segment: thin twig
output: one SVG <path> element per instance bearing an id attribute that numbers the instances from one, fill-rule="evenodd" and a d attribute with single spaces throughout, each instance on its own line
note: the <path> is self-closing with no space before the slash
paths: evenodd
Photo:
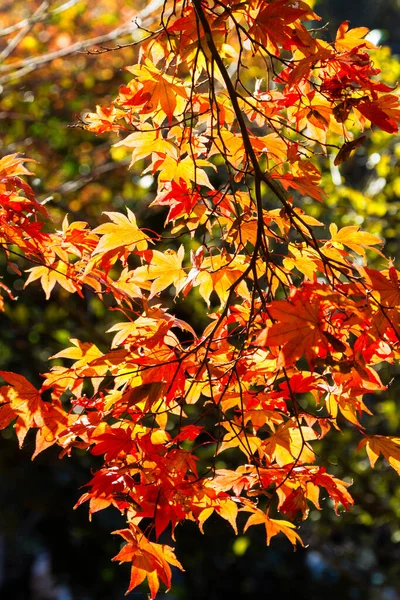
<path id="1" fill-rule="evenodd" d="M 143 26 L 150 26 L 154 21 L 154 15 L 163 3 L 161 0 L 152 0 L 152 2 L 136 15 L 134 21 L 127 24 L 122 25 L 106 34 L 77 42 L 66 47 L 34 58 L 28 58 L 9 64 L 0 66 L 0 72 L 7 73 L 0 78 L 0 84 L 6 83 L 14 79 L 24 75 L 51 62 L 56 59 L 61 58 L 84 51 L 94 46 L 103 44 L 129 34 Z"/>
<path id="2" fill-rule="evenodd" d="M 8 56 L 10 56 L 19 44 L 29 32 L 33 26 L 35 21 L 34 20 L 28 21 L 27 25 L 20 30 L 9 42 L 5 48 L 0 53 L 0 62 L 4 61 Z M 38 18 L 45 14 L 49 6 L 49 2 L 46 0 L 44 0 L 38 8 L 33 15 L 33 18 L 37 17 Z"/>

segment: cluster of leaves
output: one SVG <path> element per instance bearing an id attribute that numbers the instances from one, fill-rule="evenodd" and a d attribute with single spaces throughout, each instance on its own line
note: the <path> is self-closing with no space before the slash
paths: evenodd
<path id="1" fill-rule="evenodd" d="M 0 160 L 1 245 L 14 269 L 13 255 L 17 250 L 33 263 L 26 284 L 39 280 L 48 299 L 56 283 L 72 294 L 90 291 L 125 317 L 108 331 L 115 333 L 108 353 L 91 343 L 75 340 L 54 358 L 74 361 L 70 366 L 55 365 L 38 391 L 22 375 L 0 372 L 7 385 L 1 388 L 0 428 L 14 422 L 21 446 L 29 429 L 37 428 L 35 455 L 56 443 L 65 455 L 77 447 L 103 457 L 103 465 L 94 475 L 78 504 L 88 501 L 91 514 L 113 505 L 126 516 L 127 528 L 116 532 L 127 542 L 115 559 L 132 563 L 130 591 L 147 578 L 153 599 L 161 582 L 170 588 L 171 566 L 181 567 L 171 547 L 157 541 L 162 533 L 189 519 L 201 527 L 215 511 L 235 529 L 239 511 L 250 513 L 245 527 L 263 523 L 267 541 L 281 532 L 294 544 L 302 542 L 294 523 L 307 517 L 310 504 L 320 509 L 321 487 L 337 509 L 353 505 L 347 483 L 330 474 L 315 454 L 315 443 L 349 423 L 357 430 L 373 467 L 381 453 L 400 474 L 400 438 L 367 434 L 360 416 L 369 412 L 362 396 L 385 389 L 378 372 L 381 363 L 395 364 L 399 356 L 399 271 L 380 253 L 381 239 L 354 226 L 330 226 L 329 235 L 316 233 L 323 224 L 305 212 L 304 196 L 324 203 L 325 196 L 315 156 L 336 148 L 336 167 L 364 142 L 365 135 L 354 139 L 352 130 L 374 126 L 390 134 L 397 131 L 400 114 L 398 97 L 389 86 L 377 81 L 365 28 L 350 29 L 342 23 L 333 44 L 323 40 L 307 25 L 319 19 L 307 2 L 289 0 L 232 2 L 225 0 L 165 3 L 160 9 L 159 22 L 141 43 L 137 64 L 126 69 L 134 77 L 120 88 L 116 100 L 85 116 L 85 129 L 100 134 L 111 130 L 123 136 L 116 146 L 132 151 L 131 164 L 146 162 L 146 172 L 158 180 L 154 205 L 168 208 L 163 236 L 138 226 L 133 211 L 106 213 L 107 221 L 92 229 L 87 222 L 64 220 L 61 231 L 50 232 L 42 224 L 48 214 L 22 176 L 29 174 L 18 154 Z M 178 303 L 198 293 L 207 316 L 206 327 L 176 317 L 169 308 L 171 294 Z M 263 67 L 267 76 L 249 88 L 246 68 L 253 62 Z M 209 444 L 214 450 L 208 470 L 199 473 L 196 463 L 200 450 Z M 217 457 L 228 450 L 239 464 L 236 469 L 217 469 Z M 366 267 L 366 251 L 376 250 L 383 265 L 381 271 Z"/>

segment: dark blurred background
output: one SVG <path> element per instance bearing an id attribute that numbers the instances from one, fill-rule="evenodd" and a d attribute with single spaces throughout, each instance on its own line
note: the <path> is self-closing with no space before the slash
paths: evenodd
<path id="1" fill-rule="evenodd" d="M 150 217 L 152 230 L 163 225 L 164 214 L 146 211 L 152 197 L 152 181 L 138 170 L 127 172 L 128 157 L 121 148 L 109 149 L 116 140 L 111 136 L 95 136 L 72 125 L 97 104 L 107 104 L 126 77 L 121 68 L 135 60 L 135 48 L 93 56 L 82 53 L 58 58 L 34 70 L 1 69 L 15 61 L 58 51 L 77 41 L 104 34 L 130 21 L 131 16 L 147 2 L 114 0 L 51 2 L 49 17 L 29 26 L 12 52 L 8 43 L 21 30 L 13 26 L 40 9 L 40 1 L 3 0 L 0 10 L 0 155 L 19 151 L 35 159 L 33 185 L 39 199 L 49 198 L 48 207 L 57 225 L 66 213 L 96 224 L 102 210 L 129 205 L 138 214 L 142 227 Z M 268 549 L 261 528 L 235 538 L 227 522 L 217 518 L 208 520 L 203 536 L 191 522 L 177 530 L 176 552 L 187 571 L 175 574 L 170 600 L 207 600 L 279 598 L 334 599 L 400 600 L 400 488 L 396 473 L 380 461 L 373 472 L 364 454 L 356 455 L 357 436 L 350 427 L 330 437 L 321 449 L 331 471 L 340 478 L 354 472 L 352 491 L 357 506 L 351 512 L 337 517 L 327 501 L 322 512 L 314 510 L 299 531 L 308 547 L 294 551 L 286 539 L 275 538 Z M 97 463 L 96 459 L 83 452 L 59 461 L 57 449 L 51 448 L 31 461 L 35 437 L 29 436 L 20 452 L 12 428 L 0 433 L 0 598 L 10 600 L 121 600 L 128 585 L 129 568 L 110 562 L 119 549 L 119 541 L 108 533 L 124 525 L 112 508 L 95 515 L 89 524 L 86 506 L 72 510 Z M 67 339 L 77 337 L 107 349 L 110 339 L 103 333 L 112 322 L 103 305 L 95 298 L 70 296 L 58 288 L 47 303 L 38 285 L 23 291 L 23 279 L 6 270 L 3 260 L 4 280 L 20 298 L 17 303 L 8 303 L 5 314 L 0 314 L 0 369 L 20 372 L 40 386 L 39 373 L 48 370 L 48 358 L 69 344 Z M 399 257 L 400 138 L 375 131 L 366 145 L 339 171 L 327 160 L 324 166 L 324 185 L 329 195 L 325 206 L 309 206 L 317 217 L 328 222 L 333 210 L 339 226 L 355 222 L 387 239 L 386 254 Z M 326 39 L 334 39 L 338 24 L 349 18 L 352 27 L 363 25 L 372 29 L 373 41 L 389 47 L 376 55 L 376 64 L 383 70 L 383 78 L 394 86 L 400 77 L 400 0 L 320 0 L 315 7 L 327 25 Z M 398 434 L 400 412 L 398 404 L 399 384 L 390 366 L 379 373 L 390 386 L 386 393 L 366 399 L 376 415 L 369 423 L 377 433 Z M 132 597 L 145 600 L 147 592 L 134 590 Z"/>

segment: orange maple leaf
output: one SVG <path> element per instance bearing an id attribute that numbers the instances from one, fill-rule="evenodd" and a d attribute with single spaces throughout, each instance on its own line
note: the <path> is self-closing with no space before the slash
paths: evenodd
<path id="1" fill-rule="evenodd" d="M 278 520 L 270 518 L 268 515 L 261 510 L 253 506 L 248 505 L 241 509 L 241 510 L 254 513 L 248 519 L 243 531 L 246 532 L 249 527 L 258 524 L 264 524 L 266 531 L 266 541 L 268 546 L 270 544 L 271 538 L 282 532 L 294 546 L 297 542 L 304 545 L 298 533 L 294 531 L 295 527 L 294 524 L 284 520 Z"/>
<path id="2" fill-rule="evenodd" d="M 154 599 L 159 589 L 159 581 L 161 580 L 169 591 L 171 584 L 171 571 L 170 564 L 184 570 L 174 553 L 173 548 L 164 544 L 160 544 L 148 541 L 144 534 L 140 531 L 136 531 L 132 525 L 130 529 L 119 530 L 112 532 L 121 536 L 127 543 L 114 558 L 113 561 L 126 562 L 132 562 L 130 584 L 127 593 L 139 585 L 147 578 L 150 590 L 150 596 L 152 600 Z"/>
<path id="3" fill-rule="evenodd" d="M 16 426 L 17 433 L 20 445 L 22 445 L 27 432 L 32 427 L 41 427 L 44 425 L 43 414 L 43 402 L 39 392 L 24 376 L 10 372 L 0 371 L 0 375 L 5 381 L 13 386 L 10 396 L 10 407 L 18 418 Z"/>
<path id="4" fill-rule="evenodd" d="M 292 365 L 304 355 L 309 361 L 318 356 L 325 356 L 329 345 L 323 333 L 320 320 L 320 314 L 319 299 L 303 296 L 299 291 L 295 296 L 287 300 L 279 300 L 272 303 L 268 310 L 269 315 L 277 322 L 262 331 L 255 340 L 255 345 L 266 346 L 282 346 L 278 361 L 278 366 Z"/>
<path id="5" fill-rule="evenodd" d="M 400 286 L 398 273 L 394 267 L 391 265 L 388 271 L 389 278 L 382 272 L 368 268 L 360 269 L 363 275 L 366 276 L 367 281 L 371 287 L 373 293 L 377 293 L 380 301 L 385 307 L 392 308 L 400 306 Z"/>
<path id="6" fill-rule="evenodd" d="M 183 112 L 188 95 L 182 81 L 159 71 L 150 60 L 146 59 L 144 64 L 128 67 L 127 70 L 136 76 L 142 87 L 131 100 L 132 105 L 142 106 L 140 112 L 145 114 L 160 111 L 167 117 L 169 123 L 171 123 L 174 117 Z"/>
<path id="7" fill-rule="evenodd" d="M 358 27 L 349 30 L 349 20 L 342 22 L 338 29 L 335 44 L 335 45 L 338 50 L 346 52 L 358 47 L 362 46 L 369 49 L 373 49 L 377 47 L 371 42 L 369 40 L 363 39 L 369 31 L 369 29 L 365 27 Z"/>

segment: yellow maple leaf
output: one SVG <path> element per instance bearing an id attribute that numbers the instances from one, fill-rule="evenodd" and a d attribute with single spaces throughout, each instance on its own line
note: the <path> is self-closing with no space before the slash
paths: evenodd
<path id="1" fill-rule="evenodd" d="M 153 154 L 153 153 L 160 157 L 170 156 L 177 159 L 177 148 L 171 141 L 163 138 L 157 130 L 152 129 L 150 130 L 146 130 L 136 131 L 127 136 L 127 137 L 114 145 L 114 147 L 122 146 L 133 149 L 130 167 L 137 161 Z"/>
<path id="2" fill-rule="evenodd" d="M 331 240 L 336 247 L 338 244 L 347 246 L 356 253 L 365 258 L 365 247 L 369 248 L 371 246 L 382 245 L 382 240 L 377 236 L 360 230 L 359 226 L 348 226 L 344 227 L 339 230 L 336 224 L 332 223 L 330 226 Z"/>
<path id="3" fill-rule="evenodd" d="M 238 506 L 234 499 L 228 497 L 219 499 L 219 503 L 215 508 L 216 512 L 223 518 L 229 522 L 237 535 L 238 533 L 236 522 L 238 511 Z"/>
<path id="4" fill-rule="evenodd" d="M 207 187 L 212 189 L 212 186 L 204 169 L 199 168 L 203 166 L 212 168 L 216 171 L 216 167 L 211 163 L 204 159 L 199 159 L 193 160 L 192 156 L 187 156 L 183 159 L 167 156 L 158 167 L 160 169 L 159 182 L 165 182 L 176 181 L 178 184 L 182 179 L 188 187 L 191 187 L 193 183 Z"/>
<path id="5" fill-rule="evenodd" d="M 221 128 L 218 135 L 215 139 L 212 147 L 209 156 L 218 153 L 227 157 L 227 159 L 232 166 L 238 168 L 242 165 L 244 160 L 246 159 L 246 155 L 242 137 L 230 131 L 225 128 Z"/>
<path id="6" fill-rule="evenodd" d="M 264 440 L 263 451 L 280 466 L 284 466 L 293 462 L 299 463 L 307 463 L 315 461 L 315 455 L 312 449 L 306 442 L 317 439 L 317 434 L 311 427 L 301 426 L 301 430 L 295 421 L 291 420 L 279 426 L 275 433 Z"/>
<path id="7" fill-rule="evenodd" d="M 28 159 L 23 157 L 18 157 L 17 153 L 13 154 L 7 155 L 0 159 L 0 178 L 1 182 L 0 187 L 0 192 L 2 193 L 7 190 L 5 179 L 9 177 L 24 175 L 33 175 L 22 163 L 29 162 L 36 162 L 32 159 Z"/>
<path id="8" fill-rule="evenodd" d="M 199 292 L 209 307 L 210 303 L 210 297 L 213 290 L 219 296 L 222 305 L 226 302 L 229 296 L 231 287 L 234 286 L 236 294 L 245 299 L 250 299 L 250 295 L 245 279 L 236 285 L 242 274 L 247 269 L 246 257 L 242 256 L 237 256 L 233 258 L 222 253 L 219 255 L 215 255 L 205 258 L 201 264 L 201 268 L 193 280 L 193 287 L 199 285 Z"/>
<path id="9" fill-rule="evenodd" d="M 380 454 L 382 454 L 396 472 L 400 475 L 400 437 L 386 436 L 374 435 L 376 436 L 366 437 L 359 443 L 358 450 L 365 446 L 371 466 L 374 468 L 376 461 Z"/>
<path id="10" fill-rule="evenodd" d="M 127 217 L 118 212 L 104 212 L 110 218 L 111 222 L 102 224 L 93 230 L 94 233 L 103 235 L 94 251 L 92 255 L 102 254 L 120 248 L 124 248 L 131 251 L 135 248 L 141 251 L 147 249 L 147 245 L 148 236 L 137 227 L 135 216 L 131 210 L 127 207 Z"/>
<path id="11" fill-rule="evenodd" d="M 74 281 L 68 273 L 71 270 L 68 265 L 60 261 L 59 261 L 50 266 L 45 266 L 47 265 L 33 267 L 27 270 L 30 273 L 25 283 L 24 288 L 33 281 L 40 279 L 42 287 L 46 295 L 46 299 L 49 299 L 52 291 L 56 283 L 60 284 L 64 289 L 71 293 L 77 292 L 77 286 Z"/>
<path id="12" fill-rule="evenodd" d="M 73 345 L 59 352 L 51 357 L 52 359 L 63 358 L 71 359 L 75 360 L 74 367 L 77 368 L 84 366 L 97 359 L 103 356 L 103 353 L 99 350 L 95 344 L 87 342 L 85 343 L 81 342 L 77 339 L 71 339 L 69 340 Z"/>
<path id="13" fill-rule="evenodd" d="M 221 424 L 227 431 L 226 435 L 225 435 L 218 451 L 220 453 L 233 447 L 238 447 L 246 456 L 250 457 L 259 450 L 262 444 L 261 439 L 245 430 L 240 422 L 236 420 L 223 422 Z"/>
<path id="14" fill-rule="evenodd" d="M 276 162 L 283 162 L 287 159 L 288 147 L 287 142 L 275 133 L 271 133 L 264 136 L 259 137 L 253 136 L 252 140 L 255 147 L 258 152 L 266 154 L 268 158 L 272 158 Z"/>
<path id="15" fill-rule="evenodd" d="M 147 253 L 150 257 L 149 265 L 140 267 L 136 270 L 136 274 L 141 277 L 153 280 L 150 290 L 150 299 L 157 294 L 171 285 L 175 285 L 176 295 L 181 290 L 187 278 L 187 274 L 182 267 L 182 263 L 184 256 L 184 248 L 182 244 L 177 252 L 169 248 L 164 252 L 154 250 Z"/>

